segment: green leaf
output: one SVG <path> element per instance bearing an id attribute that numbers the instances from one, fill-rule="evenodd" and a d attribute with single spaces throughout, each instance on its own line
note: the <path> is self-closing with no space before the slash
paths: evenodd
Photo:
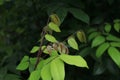
<path id="1" fill-rule="evenodd" d="M 44 64 L 45 60 L 40 60 L 40 61 L 37 66 L 36 70 L 41 70 L 43 67 L 45 63 Z"/>
<path id="2" fill-rule="evenodd" d="M 35 66 L 37 59 L 38 58 L 30 58 L 29 68 L 29 72 L 35 71 L 34 70 Z"/>
<path id="3" fill-rule="evenodd" d="M 120 42 L 120 38 L 117 37 L 113 35 L 109 34 L 106 38 L 106 40 L 113 41 L 115 41 Z"/>
<path id="4" fill-rule="evenodd" d="M 94 38 L 92 42 L 92 47 L 95 47 L 103 43 L 104 41 L 105 43 L 105 37 L 101 36 L 98 36 Z"/>
<path id="5" fill-rule="evenodd" d="M 92 50 L 91 47 L 86 47 L 80 51 L 79 55 L 83 57 L 88 56 L 86 55 L 91 54 Z"/>
<path id="6" fill-rule="evenodd" d="M 62 61 L 58 58 L 54 59 L 50 64 L 50 68 L 53 79 L 54 80 L 64 80 L 65 76 L 65 72 L 64 65 L 63 61 Z"/>
<path id="7" fill-rule="evenodd" d="M 48 64 L 44 66 L 41 71 L 41 76 L 42 80 L 51 80 L 52 76 L 51 78 L 50 66 L 50 65 L 51 64 Z M 56 73 L 55 72 L 55 74 L 56 74 Z"/>
<path id="8" fill-rule="evenodd" d="M 50 29 L 56 32 L 61 32 L 60 28 L 59 27 L 59 26 L 52 22 L 51 21 L 48 25 Z"/>
<path id="9" fill-rule="evenodd" d="M 39 80 L 40 78 L 40 71 L 38 70 L 33 71 L 30 75 L 29 80 Z"/>
<path id="10" fill-rule="evenodd" d="M 61 7 L 55 11 L 58 16 L 59 16 L 61 23 L 62 23 L 67 15 L 67 9 L 65 7 Z"/>
<path id="11" fill-rule="evenodd" d="M 109 43 L 104 43 L 102 44 L 98 47 L 96 51 L 96 55 L 98 58 L 102 56 L 102 55 L 108 48 L 110 46 Z"/>
<path id="12" fill-rule="evenodd" d="M 119 22 L 115 22 L 117 23 L 114 23 L 114 27 L 115 31 L 119 32 L 120 30 L 120 23 Z"/>
<path id="13" fill-rule="evenodd" d="M 78 45 L 76 41 L 73 37 L 69 37 L 68 40 L 68 44 L 74 49 L 78 50 Z"/>
<path id="14" fill-rule="evenodd" d="M 46 34 L 45 37 L 45 39 L 51 42 L 57 42 L 56 38 L 53 36 L 49 34 Z"/>
<path id="15" fill-rule="evenodd" d="M 88 15 L 83 11 L 81 9 L 73 8 L 69 8 L 69 12 L 73 14 L 74 17 L 88 24 L 89 24 L 89 20 L 90 20 Z"/>
<path id="16" fill-rule="evenodd" d="M 109 55 L 112 59 L 118 66 L 120 69 L 120 54 L 119 50 L 114 47 L 110 47 L 108 50 L 108 53 Z"/>
<path id="17" fill-rule="evenodd" d="M 29 64 L 29 57 L 28 56 L 24 56 L 20 63 L 19 64 L 16 69 L 19 70 L 26 70 L 28 68 Z"/>
<path id="18" fill-rule="evenodd" d="M 60 59 L 61 59 L 66 63 L 72 65 L 74 65 L 80 67 L 84 67 L 88 68 L 88 66 L 85 60 L 80 56 L 74 56 L 63 54 L 60 55 Z"/>
<path id="19" fill-rule="evenodd" d="M 113 47 L 120 47 L 120 42 L 110 42 L 110 45 Z"/>
<path id="20" fill-rule="evenodd" d="M 31 53 L 35 53 L 39 50 L 39 46 L 34 46 L 30 52 Z"/>
<path id="21" fill-rule="evenodd" d="M 105 27 L 105 31 L 109 33 L 111 30 L 112 26 L 108 23 L 106 23 Z"/>
<path id="22" fill-rule="evenodd" d="M 98 35 L 100 34 L 97 32 L 92 32 L 88 37 L 89 42 L 90 41 Z"/>

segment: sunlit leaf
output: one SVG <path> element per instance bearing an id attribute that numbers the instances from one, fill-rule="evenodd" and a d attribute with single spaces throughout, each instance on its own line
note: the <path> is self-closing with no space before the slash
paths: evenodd
<path id="1" fill-rule="evenodd" d="M 96 55 L 97 57 L 101 57 L 103 55 L 101 54 L 105 54 L 104 53 L 110 45 L 108 44 L 110 43 L 104 43 L 102 44 L 98 47 L 96 51 Z"/>
<path id="2" fill-rule="evenodd" d="M 38 70 L 33 71 L 30 75 L 29 80 L 39 80 L 40 78 L 40 71 Z"/>
<path id="3" fill-rule="evenodd" d="M 92 42 L 92 47 L 95 47 L 99 45 L 104 42 L 105 42 L 105 37 L 101 36 L 98 36 L 94 38 Z"/>
<path id="4" fill-rule="evenodd" d="M 45 39 L 51 42 L 57 42 L 56 38 L 53 36 L 49 34 L 46 34 L 45 37 Z"/>
<path id="5" fill-rule="evenodd" d="M 50 66 L 50 65 L 51 64 L 48 64 L 44 66 L 41 71 L 41 76 L 42 80 L 51 80 L 52 76 L 51 78 Z M 39 76 L 40 76 L 40 75 L 39 74 Z"/>
<path id="6" fill-rule="evenodd" d="M 47 49 L 46 48 L 48 47 L 43 45 L 42 48 L 43 52 L 47 54 L 49 53 Z"/>
<path id="7" fill-rule="evenodd" d="M 108 50 L 108 53 L 109 55 L 112 59 L 118 66 L 120 69 L 120 53 L 118 49 L 114 47 L 110 47 Z"/>
<path id="8" fill-rule="evenodd" d="M 50 68 L 53 79 L 54 80 L 64 80 L 65 74 L 64 64 L 63 61 L 62 61 L 58 58 L 54 59 L 50 64 Z"/>
<path id="9" fill-rule="evenodd" d="M 60 59 L 61 59 L 66 63 L 72 65 L 74 65 L 80 67 L 84 67 L 88 68 L 88 66 L 85 60 L 80 56 L 74 56 L 63 54 L 60 55 Z"/>
<path id="10" fill-rule="evenodd" d="M 35 53 L 39 50 L 39 46 L 34 46 L 30 52 L 31 53 Z"/>
<path id="11" fill-rule="evenodd" d="M 59 26 L 52 22 L 51 21 L 48 25 L 50 29 L 56 32 L 61 32 L 60 28 L 59 27 Z"/>
<path id="12" fill-rule="evenodd" d="M 68 44 L 74 49 L 78 50 L 78 45 L 76 41 L 73 37 L 69 37 L 68 40 Z"/>

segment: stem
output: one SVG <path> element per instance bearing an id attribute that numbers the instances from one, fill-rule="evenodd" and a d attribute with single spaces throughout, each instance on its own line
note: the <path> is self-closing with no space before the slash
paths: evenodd
<path id="1" fill-rule="evenodd" d="M 40 58 L 42 54 L 42 47 L 44 39 L 46 32 L 43 28 L 41 35 L 40 48 L 37 54 L 37 60 L 35 64 L 34 70 L 35 70 L 39 62 L 40 62 Z M 47 24 L 48 26 L 49 20 L 49 19 L 48 17 Z"/>

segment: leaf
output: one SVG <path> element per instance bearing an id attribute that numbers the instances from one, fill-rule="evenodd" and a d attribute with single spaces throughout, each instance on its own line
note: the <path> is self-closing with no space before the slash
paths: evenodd
<path id="1" fill-rule="evenodd" d="M 106 40 L 113 41 L 115 41 L 120 42 L 120 38 L 117 37 L 113 35 L 109 34 L 106 38 Z"/>
<path id="2" fill-rule="evenodd" d="M 65 76 L 65 72 L 64 65 L 63 61 L 62 61 L 58 58 L 54 59 L 50 64 L 50 68 L 53 79 L 54 80 L 64 80 Z"/>
<path id="3" fill-rule="evenodd" d="M 52 22 L 53 23 L 57 25 L 55 26 L 60 26 L 60 22 L 61 24 L 59 17 L 58 18 L 57 14 L 53 14 L 49 16 L 51 17 L 50 18 Z"/>
<path id="4" fill-rule="evenodd" d="M 28 56 L 24 56 L 20 63 L 19 64 L 16 69 L 19 70 L 26 70 L 28 68 L 29 64 L 28 60 L 29 62 L 29 57 Z"/>
<path id="5" fill-rule="evenodd" d="M 55 11 L 57 15 L 58 15 L 61 22 L 62 23 L 67 15 L 67 9 L 65 7 L 61 7 Z"/>
<path id="6" fill-rule="evenodd" d="M 94 38 L 92 42 L 92 47 L 95 47 L 103 43 L 104 41 L 105 43 L 105 37 L 101 36 L 98 36 Z"/>
<path id="7" fill-rule="evenodd" d="M 110 42 L 110 45 L 113 47 L 120 47 L 120 42 Z"/>
<path id="8" fill-rule="evenodd" d="M 51 78 L 50 68 L 50 64 L 48 64 L 44 66 L 41 71 L 41 76 L 42 80 L 51 80 L 52 76 Z"/>
<path id="9" fill-rule="evenodd" d="M 87 47 L 83 49 L 82 49 L 79 54 L 80 56 L 84 57 L 91 53 L 92 51 L 91 47 Z"/>
<path id="10" fill-rule="evenodd" d="M 51 42 L 57 42 L 56 38 L 53 36 L 49 34 L 46 34 L 45 37 L 45 39 Z"/>
<path id="11" fill-rule="evenodd" d="M 111 30 L 112 26 L 108 23 L 106 23 L 105 27 L 105 31 L 109 33 Z"/>
<path id="12" fill-rule="evenodd" d="M 35 66 L 37 59 L 38 58 L 30 58 L 29 68 L 29 72 L 35 71 L 34 70 Z"/>
<path id="13" fill-rule="evenodd" d="M 86 39 L 85 33 L 82 31 L 78 31 L 77 33 L 77 37 L 80 42 L 85 42 L 86 43 L 87 42 Z"/>
<path id="14" fill-rule="evenodd" d="M 33 71 L 30 75 L 29 80 L 39 80 L 40 78 L 40 71 L 38 70 Z"/>
<path id="15" fill-rule="evenodd" d="M 119 22 L 115 22 L 117 23 L 114 23 L 114 27 L 115 31 L 119 32 L 120 30 L 120 23 Z"/>
<path id="16" fill-rule="evenodd" d="M 60 59 L 61 59 L 66 63 L 72 65 L 74 65 L 80 67 L 84 67 L 88 68 L 88 66 L 85 60 L 80 56 L 74 56 L 63 54 L 60 55 Z"/>
<path id="17" fill-rule="evenodd" d="M 73 14 L 74 17 L 88 24 L 89 24 L 89 20 L 90 20 L 88 15 L 80 9 L 74 8 L 69 8 L 69 12 Z"/>
<path id="18" fill-rule="evenodd" d="M 110 47 L 108 50 L 108 53 L 109 55 L 112 59 L 118 66 L 120 69 L 120 54 L 119 50 L 114 47 Z"/>
<path id="19" fill-rule="evenodd" d="M 48 25 L 50 29 L 56 32 L 61 32 L 60 28 L 59 27 L 59 26 L 52 22 L 51 21 Z"/>
<path id="20" fill-rule="evenodd" d="M 42 49 L 45 54 L 49 54 L 48 49 L 47 51 L 47 46 L 44 46 L 43 44 Z"/>
<path id="21" fill-rule="evenodd" d="M 58 52 L 56 50 L 52 50 L 51 54 L 49 55 L 52 56 L 58 56 Z"/>
<path id="22" fill-rule="evenodd" d="M 73 37 L 69 37 L 68 40 L 68 44 L 74 49 L 78 50 L 78 45 L 76 41 Z"/>
<path id="23" fill-rule="evenodd" d="M 98 58 L 102 56 L 102 55 L 108 48 L 110 46 L 109 43 L 108 44 L 107 42 L 102 44 L 97 48 L 96 53 L 96 55 Z"/>
<path id="24" fill-rule="evenodd" d="M 45 63 L 45 60 L 40 60 L 40 61 L 37 66 L 36 70 L 41 70 L 43 67 Z"/>
<path id="25" fill-rule="evenodd" d="M 30 52 L 31 53 L 35 53 L 39 50 L 39 46 L 34 46 Z"/>
<path id="26" fill-rule="evenodd" d="M 98 35 L 100 34 L 97 32 L 92 32 L 88 37 L 89 42 L 90 41 Z"/>

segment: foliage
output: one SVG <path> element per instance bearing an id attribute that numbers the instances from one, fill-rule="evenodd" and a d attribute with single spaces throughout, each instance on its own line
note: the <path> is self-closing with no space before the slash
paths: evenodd
<path id="1" fill-rule="evenodd" d="M 37 79 L 41 78 L 37 75 L 41 74 L 41 68 L 43 74 L 40 76 L 45 79 L 48 77 L 52 77 L 57 78 L 52 74 L 48 71 L 51 70 L 50 65 L 48 65 L 42 68 L 42 64 L 43 65 L 49 62 L 56 66 L 56 61 L 60 61 L 58 62 L 62 63 L 58 65 L 65 65 L 65 80 L 103 80 L 110 79 L 119 80 L 120 70 L 119 71 L 120 63 L 119 57 L 120 53 L 120 16 L 119 17 L 120 11 L 119 7 L 120 1 L 118 0 L 59 0 L 61 1 L 55 0 L 50 1 L 48 0 L 23 0 L 25 1 L 17 0 L 0 0 L 0 57 L 0 80 L 27 80 L 28 78 L 33 79 Z M 75 57 L 82 56 L 86 61 L 88 63 L 89 69 L 80 68 L 72 66 L 77 64 L 68 63 L 71 64 L 71 66 L 67 64 L 68 62 L 64 60 L 60 59 L 61 55 L 67 55 L 69 54 Z M 42 31 L 44 25 L 49 26 L 43 29 L 48 32 L 41 48 L 44 54 L 41 55 L 40 62 L 34 71 L 35 64 L 37 59 L 36 55 L 40 48 L 38 44 L 40 43 L 42 38 L 40 34 Z M 16 70 L 16 66 L 19 70 L 22 66 L 26 70 L 22 71 Z M 49 23 L 50 24 L 46 25 L 46 21 L 49 15 L 50 18 Z M 61 77 L 58 74 L 64 77 L 61 70 L 61 73 L 57 73 L 56 76 Z M 53 50 L 52 53 L 51 48 L 53 49 L 53 45 L 57 52 Z M 51 59 L 58 55 L 58 57 L 53 60 Z M 21 62 L 28 65 L 23 65 L 19 64 Z M 57 44 L 59 48 L 55 48 L 55 47 Z M 43 76 L 47 73 L 50 73 L 50 74 Z M 59 70 L 58 68 L 53 71 Z M 25 56 L 26 59 L 24 63 Z M 61 62 L 65 62 L 64 64 Z M 50 52 L 53 54 L 48 53 Z M 52 41 L 51 37 L 52 35 Z M 69 47 L 69 52 L 68 50 Z"/>

